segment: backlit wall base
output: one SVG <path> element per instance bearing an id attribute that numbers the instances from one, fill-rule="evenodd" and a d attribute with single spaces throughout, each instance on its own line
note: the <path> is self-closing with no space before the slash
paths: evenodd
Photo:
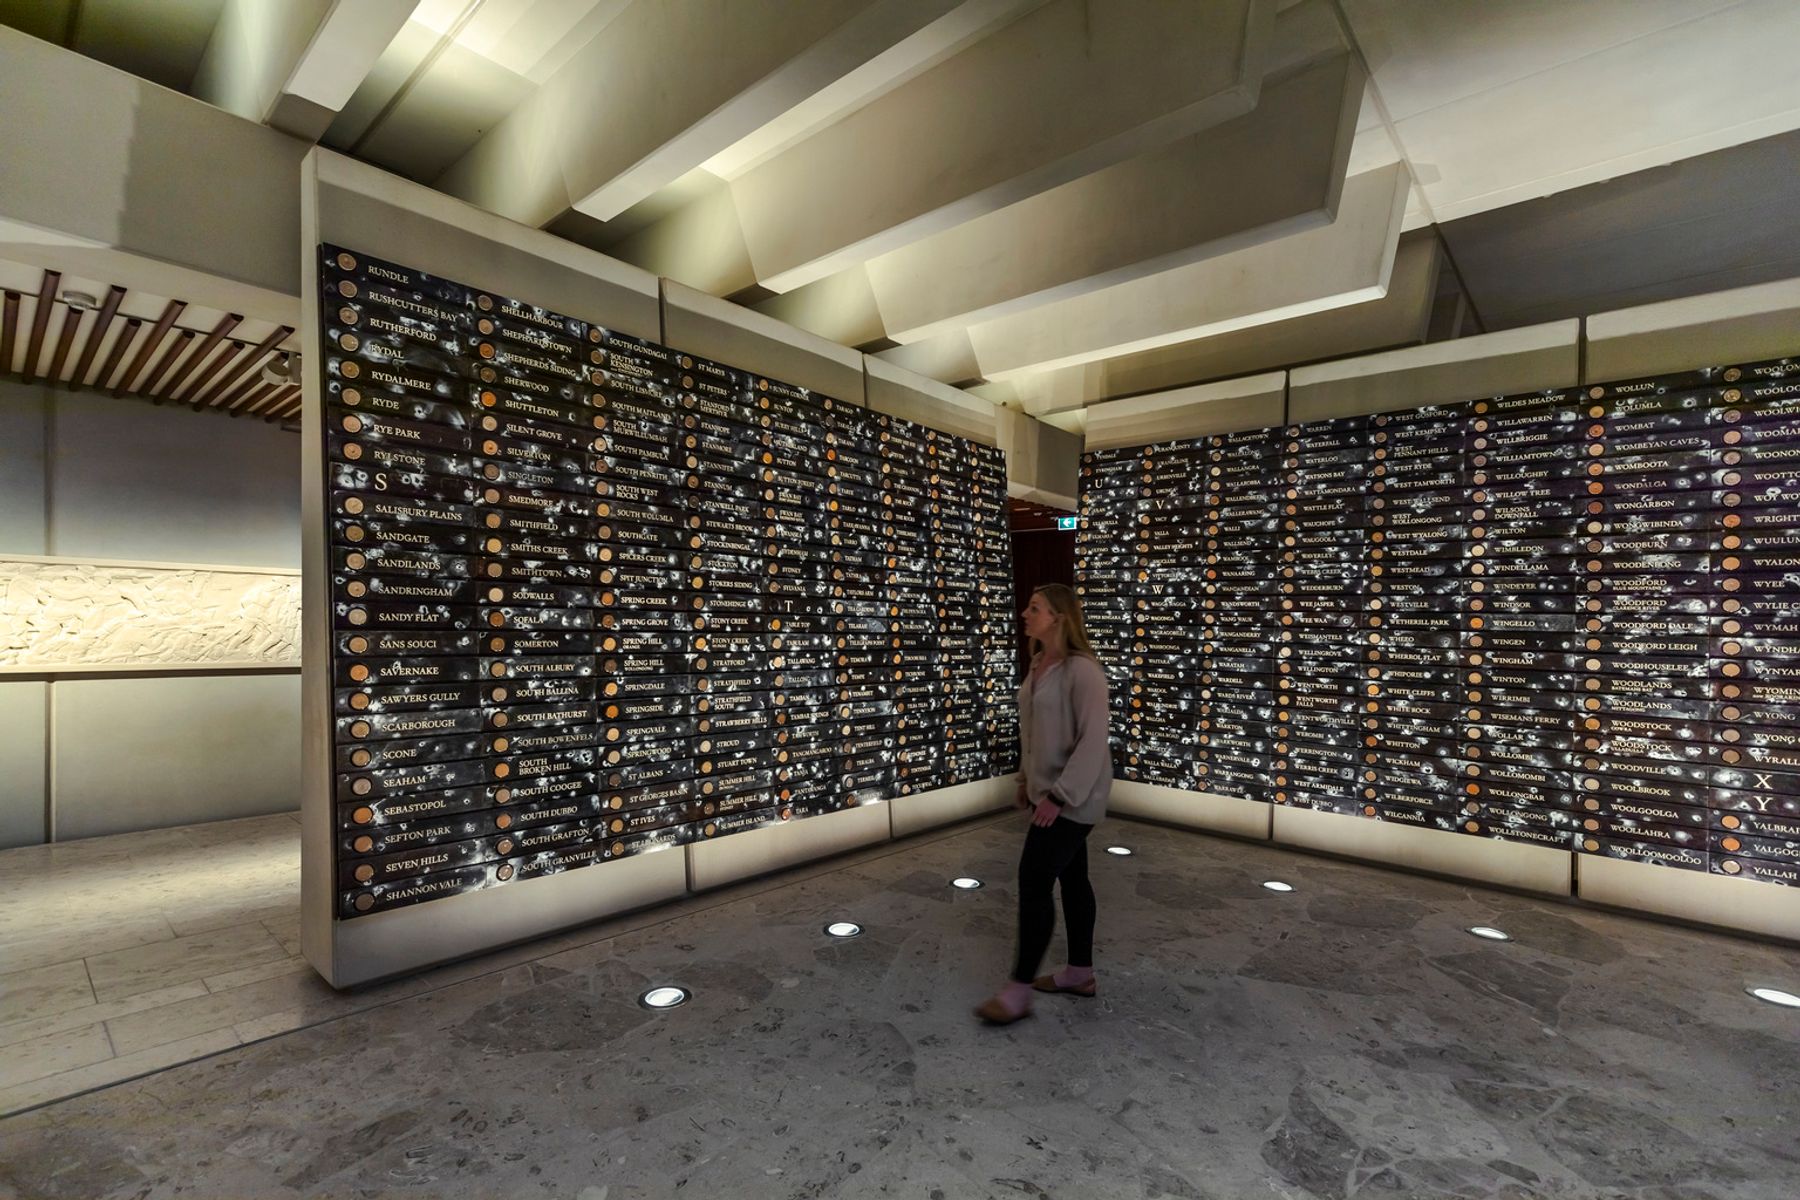
<path id="1" fill-rule="evenodd" d="M 874 803 L 750 830 L 709 841 L 689 843 L 685 848 L 691 890 L 703 891 L 885 841 L 891 837 L 886 803 Z"/>
<path id="2" fill-rule="evenodd" d="M 1800 887 L 1759 886 L 1723 876 L 1595 855 L 1577 855 L 1577 892 L 1584 901 L 1671 917 L 1701 924 L 1800 942 Z"/>
<path id="3" fill-rule="evenodd" d="M 1274 806 L 1272 814 L 1272 840 L 1278 844 L 1552 896 L 1572 895 L 1573 855 L 1565 850 L 1498 840 L 1308 809 Z"/>
<path id="4" fill-rule="evenodd" d="M 309 961 L 334 988 L 357 987 L 553 933 L 563 929 L 681 898 L 687 893 L 687 862 L 680 846 L 609 862 L 599 869 L 571 871 L 383 912 L 334 925 L 334 953 L 324 959 L 308 954 Z"/>
<path id="5" fill-rule="evenodd" d="M 999 777 L 895 798 L 888 803 L 893 838 L 903 838 L 937 827 L 973 818 L 1004 809 L 1011 806 L 1016 785 L 1016 776 Z"/>
<path id="6" fill-rule="evenodd" d="M 1211 793 L 1198 792 L 1115 778 L 1109 802 L 1109 813 L 1258 840 L 1268 840 L 1271 835 L 1270 804 Z"/>
<path id="7" fill-rule="evenodd" d="M 923 793 L 818 816 L 610 862 L 601 869 L 568 872 L 371 915 L 352 922 L 333 923 L 333 952 L 307 958 L 332 987 L 362 986 L 609 917 L 676 900 L 689 895 L 994 812 L 1010 802 L 1013 775 Z"/>

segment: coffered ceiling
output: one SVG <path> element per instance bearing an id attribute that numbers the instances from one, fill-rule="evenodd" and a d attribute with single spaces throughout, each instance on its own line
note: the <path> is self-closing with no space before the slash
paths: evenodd
<path id="1" fill-rule="evenodd" d="M 1800 6 L 1786 0 L 822 0 L 289 0 L 272 19 L 261 0 L 0 0 L 0 22 L 843 343 L 1036 414 L 1065 416 L 1098 399 L 1800 273 Z"/>

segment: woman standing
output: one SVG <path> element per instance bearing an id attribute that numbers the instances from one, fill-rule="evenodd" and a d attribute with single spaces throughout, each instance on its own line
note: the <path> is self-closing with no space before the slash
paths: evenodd
<path id="1" fill-rule="evenodd" d="M 1029 673 L 1019 693 L 1022 768 L 1016 801 L 1032 814 L 1019 867 L 1019 922 L 1017 956 L 1010 982 L 974 1011 L 986 1023 L 1009 1024 L 1030 1014 L 1032 990 L 1094 996 L 1097 989 L 1091 960 L 1096 901 L 1087 874 L 1087 837 L 1104 815 L 1112 778 L 1106 678 L 1089 645 L 1078 599 L 1070 587 L 1051 583 L 1035 590 L 1021 617 L 1033 651 Z M 1070 965 L 1049 975 L 1035 976 L 1052 935 L 1055 912 L 1052 888 L 1061 880 Z"/>

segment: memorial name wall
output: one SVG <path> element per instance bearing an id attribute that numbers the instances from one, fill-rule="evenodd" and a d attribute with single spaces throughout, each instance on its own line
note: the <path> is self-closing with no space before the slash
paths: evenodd
<path id="1" fill-rule="evenodd" d="M 1155 784 L 1775 883 L 1800 884 L 1800 361 L 1783 360 L 1568 390 L 1509 396 L 1084 454 L 1076 572 L 1092 635 L 1113 682 L 1118 776 Z"/>
<path id="2" fill-rule="evenodd" d="M 1015 632 L 1003 455 L 990 447 L 347 249 L 322 247 L 324 497 L 329 539 L 337 917 L 346 918 L 1016 771 Z"/>

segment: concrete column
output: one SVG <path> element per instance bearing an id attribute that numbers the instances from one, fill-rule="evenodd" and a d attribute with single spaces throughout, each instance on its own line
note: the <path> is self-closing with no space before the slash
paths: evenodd
<path id="1" fill-rule="evenodd" d="M 999 444 L 1007 456 L 1008 491 L 1011 496 L 1073 511 L 1078 499 L 1081 438 L 1010 409 L 996 409 Z"/>

